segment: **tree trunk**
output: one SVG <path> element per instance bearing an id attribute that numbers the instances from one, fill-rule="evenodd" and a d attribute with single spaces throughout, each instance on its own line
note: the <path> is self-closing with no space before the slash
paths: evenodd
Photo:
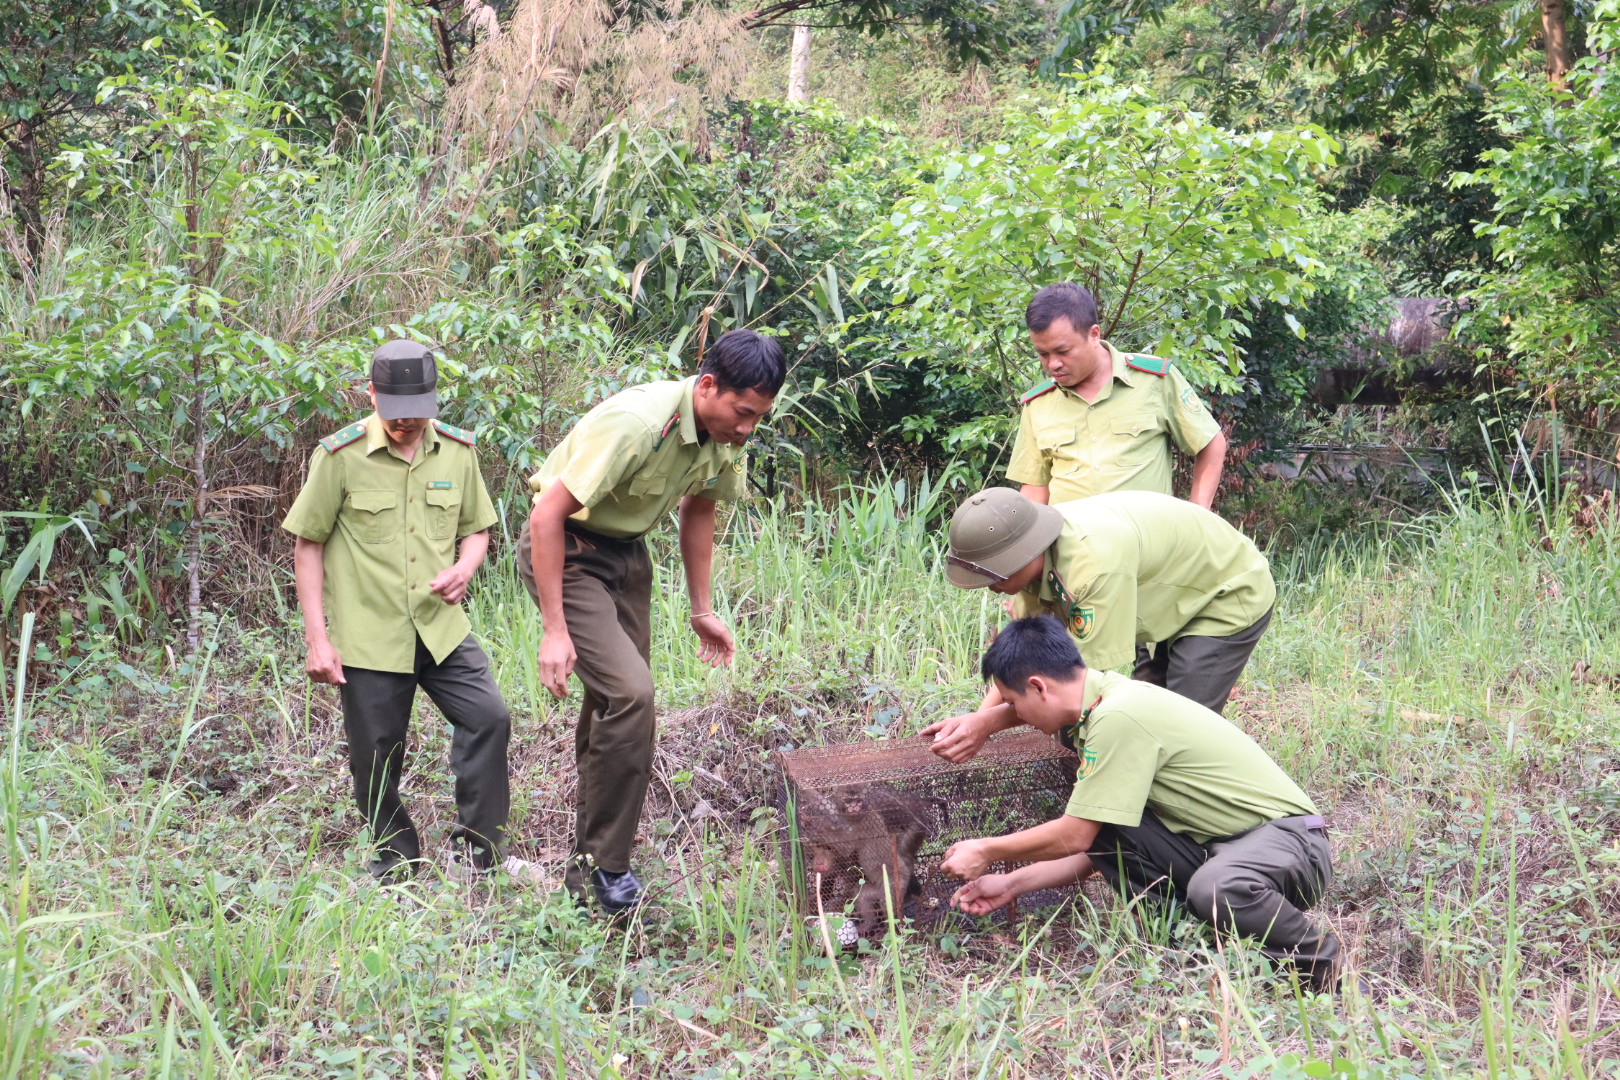
<path id="1" fill-rule="evenodd" d="M 1567 8 L 1565 0 L 1541 0 L 1541 15 L 1543 30 L 1546 73 L 1553 86 L 1559 89 L 1563 89 L 1574 62 L 1573 51 L 1567 32 Z"/>
<path id="2" fill-rule="evenodd" d="M 786 101 L 803 103 L 809 101 L 808 86 L 811 40 L 811 27 L 802 24 L 795 27 L 791 52 L 791 59 L 786 96 Z"/>

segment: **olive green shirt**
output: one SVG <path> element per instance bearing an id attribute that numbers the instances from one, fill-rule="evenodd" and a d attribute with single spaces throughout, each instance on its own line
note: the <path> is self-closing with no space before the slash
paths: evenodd
<path id="1" fill-rule="evenodd" d="M 1066 521 L 1057 541 L 1047 551 L 1043 575 L 1013 599 L 1020 617 L 1049 611 L 1066 624 L 1088 666 L 1104 671 L 1132 659 L 1135 643 L 1166 642 L 1191 635 L 1224 637 L 1244 630 L 1264 616 L 1275 602 L 1275 588 L 1267 560 L 1254 544 L 1219 516 L 1192 503 L 1152 492 L 1115 492 L 1053 505 Z"/>
<path id="2" fill-rule="evenodd" d="M 375 415 L 325 440 L 313 452 L 306 481 L 283 523 L 284 530 L 323 546 L 323 598 L 331 640 L 345 666 L 390 672 L 413 672 L 418 635 L 437 661 L 443 661 L 472 631 L 461 604 L 449 604 L 428 589 L 429 582 L 454 562 L 457 539 L 489 529 L 498 517 L 479 471 L 474 448 L 445 432 L 471 440 L 472 436 L 436 421 L 428 426 L 410 463 L 390 444 L 381 420 Z"/>
<path id="3" fill-rule="evenodd" d="M 1112 673 L 1087 670 L 1085 696 L 1091 703 L 1073 735 L 1080 762 L 1066 815 L 1130 828 L 1140 824 L 1143 808 L 1150 809 L 1169 830 L 1203 843 L 1240 833 L 1279 818 L 1318 813 L 1312 801 L 1249 736 L 1221 716 L 1169 690 Z"/>
<path id="4" fill-rule="evenodd" d="M 1170 361 L 1121 352 L 1103 341 L 1113 362 L 1113 377 L 1092 403 L 1049 380 L 1026 393 L 1007 475 L 1010 482 L 1050 487 L 1048 502 L 1053 504 L 1112 491 L 1139 490 L 1172 494 L 1171 440 L 1185 453 L 1197 454 L 1221 429 L 1185 378 Z M 1149 370 L 1131 368 L 1132 361 Z"/>
<path id="5" fill-rule="evenodd" d="M 570 517 L 589 530 L 614 539 L 635 539 L 648 531 L 685 495 L 697 495 L 720 501 L 739 500 L 745 493 L 745 458 L 740 447 L 700 438 L 693 408 L 693 396 L 696 377 L 680 381 L 661 381 L 628 388 L 593 407 L 552 451 L 528 482 L 537 497 L 558 480 L 584 507 Z"/>

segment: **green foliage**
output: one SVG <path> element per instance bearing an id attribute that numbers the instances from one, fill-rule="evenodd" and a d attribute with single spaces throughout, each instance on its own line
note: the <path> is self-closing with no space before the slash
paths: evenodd
<path id="1" fill-rule="evenodd" d="M 1620 404 L 1620 197 L 1615 178 L 1620 170 L 1620 84 L 1608 63 L 1590 57 L 1579 63 L 1565 90 L 1554 89 L 1538 76 L 1506 78 L 1493 114 L 1508 145 L 1486 153 L 1483 168 L 1454 177 L 1455 185 L 1485 185 L 1495 202 L 1492 217 L 1476 226 L 1480 235 L 1489 238 L 1497 268 L 1466 277 L 1474 310 L 1462 319 L 1461 333 L 1478 321 L 1505 326 L 1505 341 L 1514 361 L 1532 385 L 1562 391 L 1583 402 Z M 1588 31 L 1594 49 L 1607 52 L 1620 46 L 1620 3 L 1600 0 Z"/>
<path id="2" fill-rule="evenodd" d="M 1335 142 L 1316 128 L 1241 134 L 1215 126 L 1199 113 L 1158 105 L 1143 92 L 1100 76 L 1082 80 L 1076 92 L 1058 105 L 1009 112 L 1002 142 L 975 152 L 951 154 L 934 164 L 875 231 L 856 293 L 882 297 L 881 332 L 891 333 L 894 362 L 936 370 L 946 392 L 976 385 L 1005 402 L 1024 379 L 1022 310 L 1037 287 L 1057 280 L 1079 280 L 1099 296 L 1104 334 L 1136 350 L 1174 357 L 1200 384 L 1234 391 L 1243 370 L 1240 346 L 1250 330 L 1244 311 L 1264 301 L 1282 305 L 1288 326 L 1302 331 L 1294 312 L 1313 292 L 1312 276 L 1322 268 L 1311 233 L 1318 212 L 1312 175 L 1334 162 Z M 957 433 L 978 442 L 998 433 L 981 425 Z"/>

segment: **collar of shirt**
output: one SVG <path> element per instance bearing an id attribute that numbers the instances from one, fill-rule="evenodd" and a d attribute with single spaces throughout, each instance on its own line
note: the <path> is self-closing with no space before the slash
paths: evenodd
<path id="1" fill-rule="evenodd" d="M 403 460 L 397 449 L 393 447 L 379 415 L 374 412 L 365 419 L 367 444 L 366 453 L 368 457 L 377 450 L 386 448 L 389 453 Z M 439 438 L 431 419 L 425 428 L 418 446 L 418 453 L 409 464 L 414 464 L 427 454 L 436 450 L 439 444 Z"/>
<path id="2" fill-rule="evenodd" d="M 680 439 L 682 443 L 688 445 L 697 444 L 700 440 L 695 418 L 694 395 L 698 376 L 692 376 L 683 381 L 678 414 Z"/>
<path id="3" fill-rule="evenodd" d="M 1111 395 L 1114 381 L 1119 382 L 1130 388 L 1134 388 L 1135 384 L 1128 366 L 1126 354 L 1121 353 L 1105 339 L 1101 342 L 1107 351 L 1112 365 L 1112 378 L 1092 402 L 1087 402 L 1072 389 L 1059 385 L 1059 390 L 1082 404 L 1093 406 L 1099 405 Z"/>

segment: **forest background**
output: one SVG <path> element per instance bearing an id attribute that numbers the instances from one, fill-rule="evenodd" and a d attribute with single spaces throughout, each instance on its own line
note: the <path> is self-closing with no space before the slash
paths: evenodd
<path id="1" fill-rule="evenodd" d="M 1599 1075 L 1620 1057 L 1614 615 L 1619 614 L 1612 488 L 1620 423 L 1620 85 L 1608 63 L 1620 39 L 1616 1 L 1304 4 L 785 0 L 764 6 L 571 0 L 379 0 L 367 3 L 10 0 L 0 61 L 0 334 L 0 653 L 10 670 L 1 1075 L 762 1075 L 1355 1074 Z M 785 744 L 905 734 L 971 696 L 973 660 L 995 613 L 937 584 L 940 526 L 959 496 L 1000 474 L 1020 392 L 1039 379 L 1019 318 L 1034 287 L 1065 278 L 1092 286 L 1116 344 L 1172 357 L 1206 393 L 1237 447 L 1219 509 L 1268 545 L 1293 598 L 1240 711 L 1254 733 L 1337 809 L 1353 861 L 1332 910 L 1395 989 L 1348 1012 L 1271 993 L 1187 925 L 1162 924 L 1139 939 L 1030 926 L 828 958 L 780 900 L 769 851 L 768 753 Z M 706 342 L 735 325 L 780 335 L 793 373 L 752 454 L 757 501 L 730 520 L 722 580 L 748 656 L 720 683 L 701 674 L 662 607 L 668 715 L 653 847 L 669 874 L 670 925 L 624 939 L 547 901 L 428 896 L 403 920 L 343 883 L 358 846 L 334 754 L 334 703 L 304 687 L 282 517 L 314 441 L 357 416 L 370 349 L 407 335 L 441 348 L 446 419 L 475 431 L 504 522 L 474 613 L 515 711 L 543 734 L 515 764 L 531 856 L 552 857 L 550 808 L 568 804 L 559 709 L 533 683 L 533 621 L 504 557 L 529 472 L 583 408 L 628 384 L 690 371 Z M 1433 346 L 1413 356 L 1382 332 L 1409 296 L 1441 300 Z M 443 735 L 424 723 L 416 796 L 442 797 Z M 810 25 L 807 89 L 788 88 L 795 27 Z M 1374 462 L 1326 484 L 1309 467 L 1344 450 Z M 1543 860 L 1518 885 L 1521 843 Z"/>

